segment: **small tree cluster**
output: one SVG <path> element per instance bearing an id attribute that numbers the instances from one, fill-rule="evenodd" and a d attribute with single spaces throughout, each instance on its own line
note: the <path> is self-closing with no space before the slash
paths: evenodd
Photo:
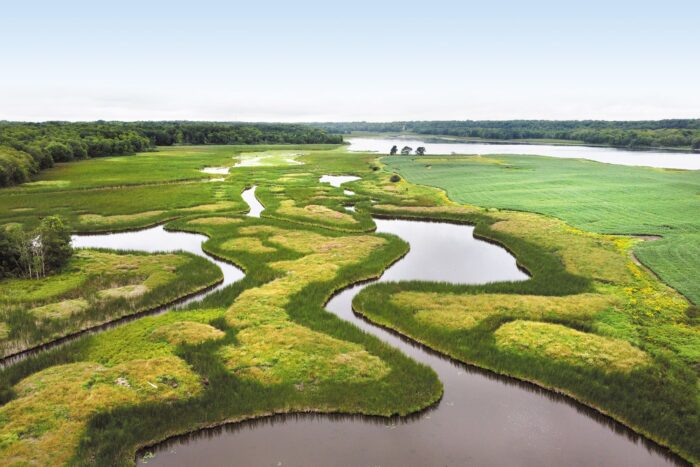
<path id="1" fill-rule="evenodd" d="M 50 216 L 43 219 L 37 230 L 27 232 L 19 226 L 15 225 L 5 228 L 0 228 L 0 278 L 9 277 L 40 278 L 59 270 L 65 265 L 72 255 L 70 232 L 68 228 L 59 216 Z"/>

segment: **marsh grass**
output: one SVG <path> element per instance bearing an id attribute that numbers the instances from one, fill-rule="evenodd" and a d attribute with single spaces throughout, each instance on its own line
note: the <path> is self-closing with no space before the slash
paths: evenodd
<path id="1" fill-rule="evenodd" d="M 215 265 L 205 259 L 188 253 L 146 254 L 138 252 L 118 253 L 107 250 L 80 250 L 71 261 L 64 272 L 37 280 L 13 279 L 2 281 L 0 321 L 6 326 L 7 332 L 0 345 L 4 357 L 103 323 L 163 305 L 207 287 L 221 280 L 221 273 Z"/>
<path id="2" fill-rule="evenodd" d="M 246 277 L 218 294 L 213 294 L 192 310 L 173 311 L 157 317 L 148 317 L 98 335 L 88 336 L 57 351 L 44 353 L 4 370 L 2 380 L 8 382 L 4 398 L 17 401 L 17 384 L 26 376 L 81 362 L 96 362 L 111 368 L 128 364 L 136 357 L 148 361 L 176 356 L 185 361 L 200 379 L 203 390 L 162 404 L 155 400 L 139 400 L 123 406 L 116 404 L 90 417 L 84 426 L 84 434 L 71 462 L 80 464 L 129 463 L 136 447 L 175 434 L 232 419 L 246 418 L 271 413 L 296 411 L 345 412 L 379 415 L 407 414 L 425 407 L 441 397 L 442 388 L 433 371 L 325 311 L 322 306 L 334 290 L 365 278 L 378 275 L 384 267 L 406 251 L 407 245 L 396 238 L 384 236 L 358 237 L 321 229 L 300 230 L 292 224 L 274 220 L 247 219 L 238 223 L 191 223 L 187 218 L 172 224 L 167 228 L 183 228 L 208 235 L 204 249 L 239 265 L 246 271 Z M 281 310 L 273 312 L 270 319 L 280 318 L 290 332 L 271 332 L 267 328 L 231 322 L 229 308 L 250 291 L 276 286 L 275 281 L 284 279 L 292 269 L 306 278 L 303 282 L 289 281 L 290 290 L 281 290 Z M 232 371 L 225 357 L 230 349 L 242 349 L 263 359 L 268 351 L 276 352 L 279 370 L 270 378 Z M 278 251 L 263 254 L 222 249 L 221 245 L 238 234 L 238 229 L 276 246 Z M 298 338 L 312 351 L 288 355 L 284 350 Z M 352 254 L 360 244 L 366 260 L 361 262 Z M 248 343 L 243 333 L 253 329 L 259 334 Z M 323 274 L 332 263 L 335 274 Z"/>
<path id="3" fill-rule="evenodd" d="M 697 314 L 676 294 L 627 259 L 634 242 L 589 234 L 542 216 L 455 205 L 439 189 L 411 183 L 412 175 L 401 167 L 402 178 L 394 183 L 376 154 L 353 154 L 327 146 L 303 147 L 302 165 L 234 168 L 224 182 L 202 183 L 201 167 L 230 165 L 233 157 L 251 147 L 183 147 L 132 157 L 88 161 L 43 172 L 44 185 L 22 186 L 0 192 L 0 223 L 34 223 L 48 212 L 64 211 L 80 230 L 138 228 L 173 218 L 166 228 L 206 234 L 204 251 L 242 267 L 246 277 L 184 309 L 138 320 L 32 357 L 0 371 L 0 411 L 24 404 L 26 408 L 0 420 L 0 433 L 29 433 L 20 444 L 14 435 L 3 438 L 5 452 L 19 452 L 37 439 L 58 452 L 55 457 L 74 465 L 129 465 L 137 448 L 189 430 L 274 413 L 316 411 L 379 415 L 410 414 L 437 401 L 443 389 L 434 372 L 322 308 L 333 292 L 355 282 L 374 277 L 407 252 L 408 245 L 394 236 L 371 234 L 375 227 L 370 215 L 473 223 L 477 237 L 502 245 L 517 256 L 518 264 L 530 273 L 532 280 L 471 286 L 418 282 L 385 283 L 368 287 L 357 296 L 353 306 L 376 323 L 391 327 L 452 357 L 566 393 L 609 414 L 693 460 L 699 459 L 698 368 Z M 164 391 L 126 399 L 107 384 L 101 403 L 76 418 L 78 437 L 62 445 L 53 445 L 29 413 L 41 414 L 57 433 L 65 422 L 60 413 L 50 413 L 48 399 L 24 383 L 56 376 L 90 385 L 95 373 L 111 376 L 135 367 L 134 386 L 149 391 L 139 378 L 145 377 Z M 645 363 L 614 372 L 585 362 L 576 343 L 587 342 L 576 333 L 607 343 L 623 341 L 646 355 Z M 26 297 L 49 296 L 55 301 L 76 299 L 65 292 L 78 286 L 85 276 L 68 274 L 53 285 L 26 291 Z M 520 320 L 539 323 L 525 330 L 538 339 L 518 342 L 518 351 L 497 344 L 495 333 Z M 254 184 L 265 209 L 260 220 L 240 216 L 246 210 L 239 193 Z M 545 338 L 558 345 L 572 341 L 566 358 L 555 358 L 535 345 Z M 356 175 L 362 179 L 336 188 L 317 183 L 322 174 Z M 278 211 L 292 203 L 296 209 L 322 205 L 323 210 L 299 216 Z M 446 178 L 454 163 L 434 160 L 430 172 Z M 174 365 L 166 374 L 145 371 L 164 359 Z M 79 224 L 78 215 L 100 215 L 101 225 Z M 436 319 L 427 302 L 444 303 L 444 314 Z M 478 166 L 500 171 L 505 164 L 485 161 Z M 461 317 L 460 326 L 449 326 L 450 310 Z M 342 207 L 352 200 L 358 211 L 349 215 Z M 351 198 L 342 194 L 345 187 L 357 193 Z M 351 216 L 339 220 L 329 211 Z M 265 151 L 284 148 L 258 147 Z"/>
<path id="4" fill-rule="evenodd" d="M 459 360 L 557 389 L 612 416 L 690 459 L 700 458 L 696 434 L 700 429 L 700 408 L 698 398 L 697 352 L 700 348 L 698 331 L 690 329 L 686 311 L 689 305 L 676 292 L 660 283 L 634 263 L 628 252 L 635 242 L 603 235 L 594 235 L 567 227 L 562 222 L 520 213 L 465 209 L 446 206 L 434 208 L 375 205 L 374 210 L 383 216 L 440 219 L 455 222 L 468 222 L 475 225 L 475 236 L 505 245 L 532 276 L 531 280 L 515 283 L 506 282 L 472 286 L 409 281 L 377 284 L 365 288 L 354 300 L 353 308 L 372 321 L 396 330 Z M 531 325 L 523 319 L 541 321 Z M 500 331 L 501 345 L 497 342 Z"/>
<path id="5" fill-rule="evenodd" d="M 562 325 L 550 323 L 519 320 L 513 320 L 499 327 L 494 333 L 496 347 L 519 354 L 534 354 L 558 361 L 564 361 L 572 365 L 596 367 L 604 371 L 619 371 L 628 372 L 634 369 L 648 364 L 650 360 L 647 354 L 623 340 L 603 337 L 595 334 L 582 332 Z"/>

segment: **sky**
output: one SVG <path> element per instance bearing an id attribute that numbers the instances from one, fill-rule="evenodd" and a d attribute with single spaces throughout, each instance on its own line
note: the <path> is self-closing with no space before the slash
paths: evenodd
<path id="1" fill-rule="evenodd" d="M 0 120 L 97 120 L 344 121 L 434 120 L 439 119 L 625 119 L 700 118 L 700 1 L 694 0 L 480 1 L 271 1 L 64 1 L 0 0 Z"/>

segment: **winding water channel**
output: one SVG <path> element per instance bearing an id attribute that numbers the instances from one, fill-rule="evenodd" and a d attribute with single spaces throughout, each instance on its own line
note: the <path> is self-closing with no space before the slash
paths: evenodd
<path id="1" fill-rule="evenodd" d="M 213 287 L 186 299 L 177 302 L 176 307 L 180 307 L 193 302 L 202 300 L 208 295 L 217 291 L 243 278 L 244 274 L 242 270 L 231 264 L 220 260 L 204 252 L 201 245 L 209 238 L 204 235 L 182 232 L 171 232 L 164 229 L 163 224 L 155 227 L 141 230 L 106 234 L 72 235 L 72 245 L 77 248 L 104 248 L 120 250 L 137 250 L 151 252 L 162 252 L 185 251 L 205 258 L 217 265 L 223 273 L 223 281 Z M 162 311 L 166 311 L 173 307 L 165 307 Z"/>
<path id="2" fill-rule="evenodd" d="M 407 339 L 370 323 L 352 312 L 352 299 L 365 287 L 375 282 L 419 280 L 472 284 L 527 280 L 527 275 L 518 268 L 514 257 L 503 248 L 474 238 L 473 227 L 437 222 L 376 219 L 377 232 L 397 235 L 410 244 L 410 253 L 386 270 L 378 280 L 355 285 L 336 294 L 326 305 L 326 309 L 435 370 L 444 386 L 444 396 L 438 404 L 415 416 L 391 418 L 312 414 L 275 416 L 203 430 L 168 440 L 148 450 L 149 456 L 137 458 L 138 463 L 159 466 L 220 466 L 224 465 L 333 466 L 521 465 L 526 466 L 557 465 L 587 465 L 648 466 L 684 464 L 677 457 L 614 421 L 567 398 L 539 388 L 453 361 Z M 239 268 L 204 253 L 201 246 L 207 237 L 191 233 L 167 231 L 161 226 L 131 232 L 73 236 L 73 246 L 157 252 L 183 250 L 206 258 L 222 268 L 224 282 L 190 298 L 186 303 L 197 300 L 242 278 L 244 274 Z M 258 217 L 264 208 L 255 197 L 255 186 L 242 193 L 251 208 L 248 215 Z M 351 180 L 325 179 L 336 186 Z M 165 311 L 184 302 L 159 310 Z"/>
<path id="3" fill-rule="evenodd" d="M 444 398 L 434 407 L 416 416 L 389 419 L 376 417 L 330 415 L 281 415 L 204 430 L 169 440 L 148 451 L 149 455 L 138 459 L 139 464 L 154 466 L 220 466 L 224 465 L 333 466 L 521 465 L 526 466 L 557 465 L 595 465 L 640 466 L 674 465 L 681 462 L 662 449 L 615 422 L 566 398 L 541 389 L 452 361 L 408 340 L 365 321 L 352 312 L 352 298 L 371 282 L 356 285 L 340 292 L 327 303 L 326 309 L 434 369 L 445 387 Z M 524 280 L 528 277 L 517 268 L 515 259 L 502 248 L 474 238 L 471 226 L 413 221 L 376 219 L 377 231 L 398 235 L 410 244 L 411 250 L 404 258 L 388 268 L 378 281 L 423 280 L 476 284 L 497 281 Z"/>

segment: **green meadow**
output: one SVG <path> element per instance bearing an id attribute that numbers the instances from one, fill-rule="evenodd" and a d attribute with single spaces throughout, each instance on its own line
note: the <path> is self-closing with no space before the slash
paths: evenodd
<path id="1" fill-rule="evenodd" d="M 139 228 L 165 222 L 167 229 L 205 234 L 204 250 L 243 269 L 246 277 L 184 309 L 141 318 L 36 355 L 0 370 L 0 463 L 8 465 L 131 465 L 137 450 L 180 433 L 270 414 L 301 412 L 406 415 L 436 404 L 443 388 L 434 371 L 323 309 L 331 294 L 350 284 L 376 277 L 410 248 L 398 237 L 376 233 L 372 215 L 474 224 L 476 234 L 507 248 L 532 275 L 530 281 L 472 286 L 411 282 L 374 284 L 355 298 L 354 308 L 374 322 L 389 327 L 456 359 L 558 391 L 613 417 L 693 462 L 700 460 L 700 385 L 698 381 L 700 346 L 697 312 L 682 296 L 633 260 L 631 250 L 670 284 L 669 273 L 656 269 L 647 248 L 691 235 L 692 197 L 695 178 L 685 173 L 643 170 L 613 170 L 617 176 L 618 194 L 600 194 L 598 203 L 579 201 L 616 182 L 594 163 L 533 158 L 431 158 L 431 162 L 347 152 L 342 146 L 179 146 L 127 157 L 86 160 L 46 170 L 33 182 L 0 191 L 0 225 L 20 224 L 30 228 L 48 214 L 62 214 L 75 232 L 100 232 Z M 165 288 L 163 269 L 192 285 L 194 275 L 204 284 L 218 277 L 203 264 L 184 267 L 190 255 L 159 255 L 83 250 L 66 270 L 51 278 L 53 294 L 37 294 L 28 285 L 0 283 L 0 295 L 34 308 L 70 300 L 70 304 L 39 311 L 60 317 L 96 313 L 104 288 L 135 296 L 148 284 Z M 241 192 L 252 185 L 265 208 L 260 219 L 247 216 Z M 106 285 L 102 281 L 111 261 L 124 261 L 131 255 L 136 268 Z M 326 174 L 362 177 L 339 188 L 318 182 Z M 644 243 L 633 237 L 598 233 L 664 235 L 664 240 Z M 269 156 L 264 163 L 233 167 L 240 159 L 255 160 L 255 152 Z M 675 215 L 665 212 L 676 195 L 687 205 Z M 578 166 L 591 177 L 601 173 L 593 188 L 573 170 Z M 648 189 L 623 190 L 624 182 L 641 179 Z M 232 167 L 227 175 L 204 174 L 204 167 Z M 85 255 L 112 255 L 90 269 Z M 637 207 L 656 214 L 643 218 L 630 208 L 637 198 Z M 690 278 L 677 289 L 691 297 L 693 286 Z M 561 215 L 533 206 L 548 201 Z M 577 194 L 577 204 L 562 199 L 566 190 Z M 616 212 L 631 224 L 626 227 L 612 219 Z M 555 181 L 557 171 L 569 173 L 567 182 Z M 664 196 L 647 193 L 658 182 Z M 125 313 L 112 308 L 103 318 Z M 675 262 L 655 260 L 670 270 Z M 159 293 L 158 302 L 176 298 Z M 483 193 L 483 198 L 465 200 L 474 193 Z"/>

